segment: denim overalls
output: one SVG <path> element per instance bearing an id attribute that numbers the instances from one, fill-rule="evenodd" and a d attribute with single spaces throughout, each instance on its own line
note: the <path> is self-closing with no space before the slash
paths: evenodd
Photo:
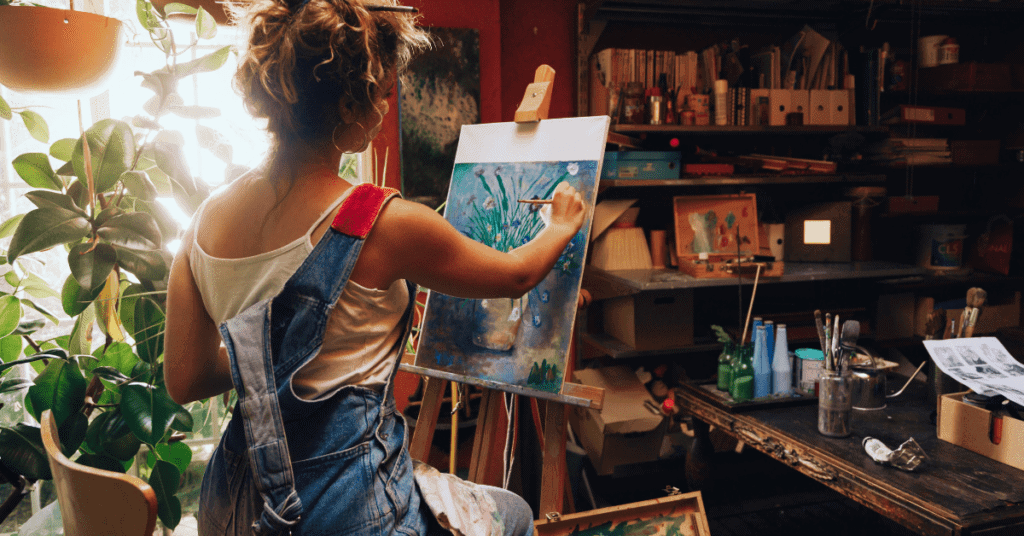
<path id="1" fill-rule="evenodd" d="M 233 381 L 239 399 L 229 426 L 209 463 L 203 479 L 199 517 L 200 535 L 357 535 L 424 534 L 427 525 L 407 448 L 405 420 L 396 410 L 392 389 L 395 371 L 412 323 L 416 287 L 409 282 L 409 302 L 403 319 L 405 332 L 393 349 L 395 364 L 383 393 L 359 386 L 347 386 L 312 402 L 295 397 L 290 382 L 293 373 L 319 353 L 328 316 L 348 280 L 364 242 L 381 208 L 397 191 L 365 184 L 356 186 L 342 204 L 332 225 L 278 296 L 257 303 L 219 326 L 230 358 Z"/>

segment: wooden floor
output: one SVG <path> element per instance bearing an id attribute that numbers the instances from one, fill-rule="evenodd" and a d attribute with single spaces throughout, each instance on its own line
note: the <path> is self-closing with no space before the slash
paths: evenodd
<path id="1" fill-rule="evenodd" d="M 716 456 L 716 480 L 702 491 L 702 497 L 708 516 L 711 536 L 791 536 L 814 535 L 841 536 L 912 536 L 913 532 L 842 496 L 821 484 L 790 469 L 760 453 L 748 448 L 742 454 L 720 453 Z M 598 506 L 616 505 L 663 496 L 665 485 L 674 485 L 685 491 L 685 473 L 672 464 L 659 461 L 660 467 L 639 470 L 633 475 L 618 474 L 613 477 L 598 477 L 590 473 L 589 480 Z M 587 499 L 577 499 L 584 506 Z"/>

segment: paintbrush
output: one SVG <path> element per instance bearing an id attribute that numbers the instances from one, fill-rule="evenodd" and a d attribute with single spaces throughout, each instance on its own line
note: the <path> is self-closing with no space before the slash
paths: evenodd
<path id="1" fill-rule="evenodd" d="M 967 304 L 973 306 L 970 313 L 967 321 L 967 325 L 964 331 L 964 337 L 972 337 L 976 323 L 987 299 L 987 291 L 980 288 L 974 288 L 975 292 L 973 301 Z"/>
<path id="2" fill-rule="evenodd" d="M 928 313 L 925 328 L 925 340 L 930 340 L 941 339 L 943 336 L 943 331 L 946 326 L 946 309 L 936 309 Z"/>
<path id="3" fill-rule="evenodd" d="M 824 355 L 826 344 L 826 339 L 824 327 L 823 315 L 822 310 L 818 309 L 814 311 L 815 323 L 820 345 Z"/>
<path id="4" fill-rule="evenodd" d="M 838 360 L 840 332 L 840 319 L 838 314 L 834 316 L 834 325 L 832 335 L 832 345 L 833 363 L 837 371 L 839 365 Z"/>
<path id="5" fill-rule="evenodd" d="M 860 333 L 860 323 L 855 320 L 847 320 L 842 324 L 841 341 L 839 345 L 840 364 L 838 368 L 840 371 L 845 368 L 849 359 L 849 355 L 854 349 L 857 343 Z"/>
<path id="6" fill-rule="evenodd" d="M 825 313 L 824 318 L 824 327 L 825 339 L 823 345 L 823 351 L 826 370 L 832 371 L 833 367 L 831 351 L 831 332 L 832 320 L 831 313 Z"/>
<path id="7" fill-rule="evenodd" d="M 963 336 L 967 322 L 973 308 L 973 304 L 977 290 L 976 286 L 968 289 L 966 296 L 966 305 L 964 309 L 961 313 L 960 320 L 954 338 L 960 338 Z"/>
<path id="8" fill-rule="evenodd" d="M 551 204 L 554 200 L 546 199 L 519 199 L 518 201 L 519 203 L 536 204 Z"/>

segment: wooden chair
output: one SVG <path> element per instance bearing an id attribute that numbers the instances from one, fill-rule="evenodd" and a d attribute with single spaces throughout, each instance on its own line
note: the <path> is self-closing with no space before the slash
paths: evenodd
<path id="1" fill-rule="evenodd" d="M 42 440 L 46 450 L 56 490 L 66 536 L 95 536 L 100 534 L 114 536 L 153 536 L 157 517 L 157 500 L 154 490 L 143 480 L 134 476 L 85 466 L 69 460 L 61 451 L 57 426 L 51 410 L 42 413 L 41 432 Z"/>

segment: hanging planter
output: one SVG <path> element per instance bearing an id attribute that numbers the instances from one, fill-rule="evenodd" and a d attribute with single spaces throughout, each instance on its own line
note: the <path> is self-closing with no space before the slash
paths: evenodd
<path id="1" fill-rule="evenodd" d="M 168 13 L 165 8 L 169 4 L 173 3 L 182 4 L 195 9 L 202 8 L 213 17 L 217 24 L 228 24 L 229 18 L 225 0 L 152 0 L 151 3 L 156 9 L 170 17 L 194 19 L 196 14 L 172 9 L 172 13 Z"/>
<path id="2" fill-rule="evenodd" d="M 63 92 L 80 90 L 99 85 L 112 70 L 119 48 L 119 38 L 122 24 L 119 20 L 91 13 L 37 6 L 8 6 L 0 6 L 0 73 L 0 84 L 17 91 L 29 92 L 34 91 Z"/>

